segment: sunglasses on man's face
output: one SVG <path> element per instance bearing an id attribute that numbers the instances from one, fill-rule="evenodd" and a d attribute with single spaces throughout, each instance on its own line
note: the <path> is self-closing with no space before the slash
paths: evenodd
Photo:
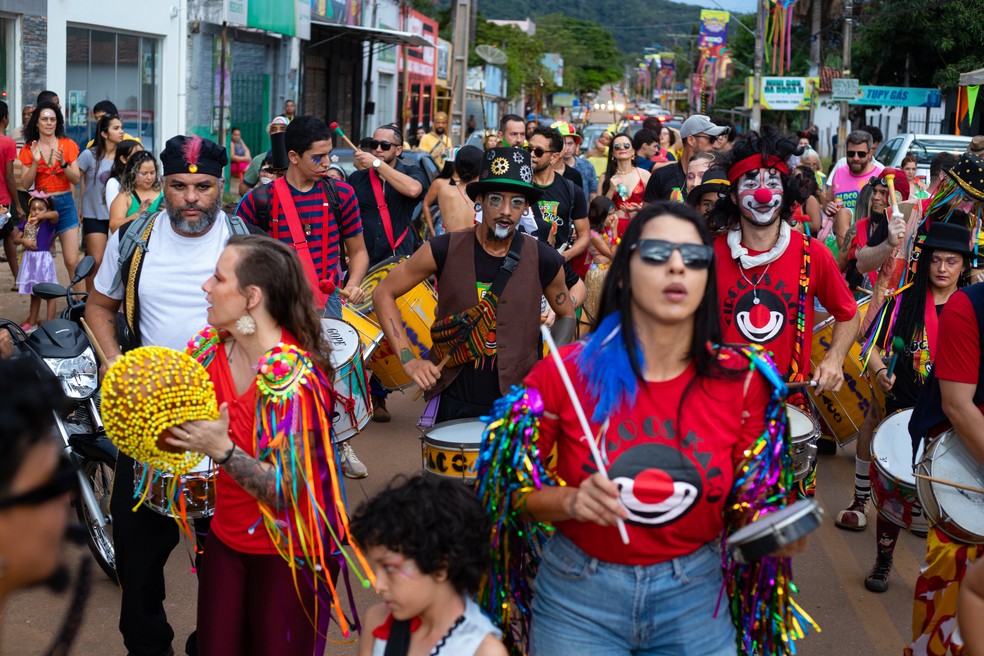
<path id="1" fill-rule="evenodd" d="M 546 154 L 557 152 L 550 150 L 546 150 L 540 147 L 535 147 L 527 145 L 526 149 L 534 156 L 538 158 L 542 157 Z"/>
<path id="2" fill-rule="evenodd" d="M 59 459 L 57 467 L 51 478 L 45 483 L 35 488 L 16 495 L 0 498 L 0 509 L 26 505 L 35 506 L 48 502 L 76 489 L 79 481 L 77 471 L 69 458 L 63 455 Z"/>
<path id="3" fill-rule="evenodd" d="M 864 150 L 866 151 L 861 151 L 847 150 L 847 157 L 850 158 L 862 159 L 866 157 L 870 151 Z"/>
<path id="4" fill-rule="evenodd" d="M 373 150 L 380 149 L 384 152 L 388 151 L 395 145 L 390 142 L 384 140 L 364 139 L 360 142 L 360 148 L 364 150 Z"/>
<path id="5" fill-rule="evenodd" d="M 643 239 L 633 246 L 632 250 L 638 250 L 640 257 L 648 263 L 658 265 L 667 263 L 675 250 L 679 251 L 685 266 L 690 269 L 699 270 L 708 269 L 713 259 L 713 250 L 711 246 L 700 244 L 682 244 L 656 239 Z"/>

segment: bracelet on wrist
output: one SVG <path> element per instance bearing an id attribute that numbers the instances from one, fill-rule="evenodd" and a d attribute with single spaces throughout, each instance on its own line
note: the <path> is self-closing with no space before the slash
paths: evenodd
<path id="1" fill-rule="evenodd" d="M 214 459 L 214 463 L 220 466 L 227 464 L 236 451 L 236 446 L 233 442 L 232 446 L 221 459 Z"/>
<path id="2" fill-rule="evenodd" d="M 887 367 L 884 367 L 875 372 L 875 376 L 876 378 L 883 372 L 887 371 Z"/>

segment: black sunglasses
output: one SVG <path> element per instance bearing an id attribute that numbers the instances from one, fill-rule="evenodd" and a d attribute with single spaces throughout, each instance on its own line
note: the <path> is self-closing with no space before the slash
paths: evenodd
<path id="1" fill-rule="evenodd" d="M 641 258 L 645 261 L 652 264 L 664 264 L 668 262 L 674 250 L 678 250 L 686 267 L 697 270 L 708 269 L 713 259 L 713 249 L 710 245 L 696 244 L 682 244 L 656 239 L 644 239 L 632 246 L 632 250 L 638 250 Z"/>
<path id="2" fill-rule="evenodd" d="M 360 149 L 376 150 L 378 147 L 384 152 L 388 151 L 395 145 L 390 142 L 383 140 L 382 141 L 371 139 L 364 139 L 360 141 Z"/>
<path id="3" fill-rule="evenodd" d="M 0 509 L 21 505 L 40 505 L 76 489 L 78 485 L 78 479 L 77 470 L 67 456 L 62 455 L 59 459 L 58 466 L 50 479 L 42 485 L 26 492 L 17 495 L 0 498 Z"/>
<path id="4" fill-rule="evenodd" d="M 546 150 L 540 147 L 534 147 L 527 144 L 526 150 L 538 158 L 543 157 L 545 154 L 557 152 L 550 150 Z"/>
<path id="5" fill-rule="evenodd" d="M 861 151 L 847 150 L 847 158 L 863 158 L 868 155 L 870 151 L 866 150 L 867 151 Z"/>

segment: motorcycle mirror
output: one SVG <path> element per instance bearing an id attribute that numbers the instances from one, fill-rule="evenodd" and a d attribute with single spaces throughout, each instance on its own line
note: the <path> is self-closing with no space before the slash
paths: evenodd
<path id="1" fill-rule="evenodd" d="M 95 259 L 91 256 L 87 255 L 80 261 L 76 268 L 76 271 L 72 283 L 72 287 L 76 283 L 88 277 L 92 274 L 95 264 Z"/>
<path id="2" fill-rule="evenodd" d="M 44 300 L 56 300 L 65 297 L 67 293 L 67 289 L 56 283 L 40 283 L 33 286 L 32 294 Z"/>

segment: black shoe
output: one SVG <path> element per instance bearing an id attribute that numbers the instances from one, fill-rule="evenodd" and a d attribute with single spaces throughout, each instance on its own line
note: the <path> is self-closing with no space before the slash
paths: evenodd
<path id="1" fill-rule="evenodd" d="M 837 442 L 833 439 L 824 435 L 817 441 L 817 453 L 820 455 L 835 455 L 837 452 Z"/>
<path id="2" fill-rule="evenodd" d="M 865 588 L 870 591 L 880 593 L 887 591 L 888 587 L 888 578 L 891 571 L 893 563 L 892 558 L 879 555 L 870 573 L 864 582 Z"/>
<path id="3" fill-rule="evenodd" d="M 371 398 L 373 409 L 373 413 L 372 420 L 381 423 L 386 423 L 391 420 L 391 416 L 386 407 L 386 397 L 372 396 Z"/>

